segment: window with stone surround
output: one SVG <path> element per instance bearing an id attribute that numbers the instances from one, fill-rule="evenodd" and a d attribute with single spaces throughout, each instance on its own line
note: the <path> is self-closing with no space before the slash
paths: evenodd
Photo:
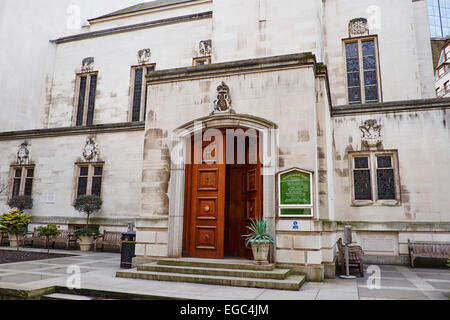
<path id="1" fill-rule="evenodd" d="M 139 66 L 132 67 L 131 82 L 130 104 L 129 121 L 134 122 L 145 121 L 146 107 L 147 101 L 147 94 L 146 75 L 155 70 L 155 65 L 141 65 Z"/>
<path id="2" fill-rule="evenodd" d="M 378 51 L 377 38 L 373 36 L 369 37 L 365 37 L 353 38 L 344 40 L 346 63 L 347 89 L 348 95 L 348 100 L 349 104 L 353 104 L 376 103 L 381 101 L 381 93 Z"/>
<path id="3" fill-rule="evenodd" d="M 35 167 L 34 165 L 19 165 L 15 166 L 11 166 L 10 180 L 11 180 L 10 198 L 17 196 L 21 196 L 23 195 L 28 196 L 32 196 L 32 191 L 34 175 Z"/>
<path id="4" fill-rule="evenodd" d="M 96 195 L 101 197 L 102 191 L 103 169 L 104 165 L 103 161 L 98 163 L 76 163 L 76 175 L 75 194 L 75 198 L 84 195 Z"/>
<path id="5" fill-rule="evenodd" d="M 75 108 L 73 120 L 73 125 L 78 126 L 88 126 L 93 124 L 95 103 L 96 93 L 97 84 L 98 72 L 89 72 L 87 73 L 78 74 L 76 81 Z"/>
<path id="6" fill-rule="evenodd" d="M 352 205 L 370 205 L 374 204 L 385 205 L 396 205 L 400 204 L 399 174 L 398 169 L 398 160 L 397 151 L 371 151 L 366 152 L 351 152 L 349 158 L 351 170 L 352 192 Z"/>

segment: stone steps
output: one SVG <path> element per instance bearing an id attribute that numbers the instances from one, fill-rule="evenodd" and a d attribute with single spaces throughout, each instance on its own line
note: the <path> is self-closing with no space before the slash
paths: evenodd
<path id="1" fill-rule="evenodd" d="M 262 265 L 258 265 L 253 263 L 246 260 L 236 260 L 214 259 L 206 259 L 184 258 L 180 259 L 172 258 L 166 258 L 164 259 L 157 260 L 158 265 L 180 266 L 191 267 L 216 268 L 231 269 L 256 270 L 261 271 L 269 271 L 274 270 L 275 266 L 274 264 Z"/>
<path id="2" fill-rule="evenodd" d="M 152 271 L 166 273 L 194 274 L 199 275 L 226 276 L 233 277 L 252 278 L 273 279 L 277 279 L 282 280 L 289 276 L 291 271 L 290 269 L 274 269 L 269 271 L 261 270 L 232 269 L 222 268 L 210 268 L 201 267 L 161 265 L 157 263 L 153 263 L 149 264 L 145 264 L 137 267 L 137 271 Z"/>
<path id="3" fill-rule="evenodd" d="M 124 271 L 117 271 L 116 276 L 122 278 L 163 281 L 182 282 L 215 285 L 245 287 L 285 290 L 299 290 L 305 281 L 305 276 L 299 275 L 291 275 L 290 269 L 278 269 L 273 265 L 268 265 L 260 266 L 244 260 L 219 260 L 197 259 L 161 259 L 156 262 L 142 265 L 135 269 Z"/>

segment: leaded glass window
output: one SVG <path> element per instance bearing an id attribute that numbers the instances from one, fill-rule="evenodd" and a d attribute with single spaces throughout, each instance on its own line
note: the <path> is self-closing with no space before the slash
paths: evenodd
<path id="1" fill-rule="evenodd" d="M 12 188 L 10 194 L 11 197 L 22 195 L 28 196 L 32 196 L 32 192 L 34 173 L 34 166 L 13 166 L 11 170 L 12 170 Z"/>
<path id="2" fill-rule="evenodd" d="M 77 193 L 77 197 L 84 195 L 86 195 L 87 191 L 88 175 L 89 167 L 85 166 L 79 168 L 78 187 Z"/>
<path id="3" fill-rule="evenodd" d="M 375 151 L 373 152 L 361 152 L 353 153 L 351 158 L 353 186 L 353 201 L 357 204 L 361 204 L 365 205 L 375 203 L 388 204 L 386 205 L 398 204 L 400 200 L 398 187 L 399 183 L 399 176 L 397 166 L 397 151 Z"/>
<path id="4" fill-rule="evenodd" d="M 369 158 L 367 157 L 354 157 L 354 173 L 353 171 L 354 178 L 354 196 L 355 200 L 372 200 L 371 183 L 370 175 Z"/>
<path id="5" fill-rule="evenodd" d="M 93 125 L 95 103 L 97 83 L 97 73 L 89 73 L 87 74 L 82 74 L 78 75 L 77 80 L 77 104 L 75 110 L 75 126 Z"/>
<path id="6" fill-rule="evenodd" d="M 348 98 L 349 104 L 373 103 L 380 101 L 380 94 L 377 49 L 376 38 L 369 38 L 353 39 L 345 42 L 346 67 L 347 79 Z"/>
<path id="7" fill-rule="evenodd" d="M 131 115 L 130 120 L 134 122 L 139 121 L 144 121 L 145 119 L 147 94 L 146 77 L 149 73 L 155 70 L 155 68 L 152 64 L 147 66 L 142 66 L 132 68 L 132 88 L 131 111 Z"/>
<path id="8" fill-rule="evenodd" d="M 101 196 L 102 186 L 103 163 L 97 163 L 89 164 L 85 163 L 81 163 L 77 165 L 78 171 L 76 194 L 76 198 L 83 195 L 94 195 Z"/>
<path id="9" fill-rule="evenodd" d="M 358 42 L 346 43 L 347 72 L 347 78 L 348 90 L 349 104 L 358 104 L 362 102 L 361 97 L 360 76 L 359 57 Z"/>
<path id="10" fill-rule="evenodd" d="M 392 162 L 392 156 L 377 156 L 377 183 L 378 199 L 385 200 L 396 200 L 395 187 L 395 183 L 394 170 Z"/>

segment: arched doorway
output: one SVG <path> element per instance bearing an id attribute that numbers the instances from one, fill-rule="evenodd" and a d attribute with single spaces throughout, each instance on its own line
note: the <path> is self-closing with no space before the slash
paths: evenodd
<path id="1" fill-rule="evenodd" d="M 261 206 L 260 213 L 269 224 L 270 231 L 274 233 L 276 211 L 275 186 L 274 175 L 278 167 L 278 147 L 277 125 L 270 121 L 254 116 L 230 113 L 232 114 L 215 114 L 186 123 L 173 131 L 171 154 L 172 161 L 169 185 L 170 204 L 169 211 L 169 248 L 168 257 L 182 257 L 197 256 L 189 254 L 189 249 L 191 238 L 191 222 L 192 176 L 192 157 L 191 153 L 193 137 L 197 136 L 204 137 L 203 133 L 208 129 L 224 130 L 229 129 L 241 129 L 245 132 L 249 129 L 254 129 L 258 134 L 258 144 L 263 147 L 258 151 L 264 154 L 264 160 L 261 166 L 261 194 L 259 202 Z M 238 201 L 236 197 L 226 198 L 226 187 L 232 188 L 237 178 L 231 174 L 228 175 L 230 182 L 226 183 L 227 175 L 227 169 L 226 165 L 218 168 L 224 168 L 225 176 L 225 192 L 221 199 L 225 199 L 230 207 Z M 219 212 L 223 214 L 223 238 L 222 253 L 214 256 L 219 258 L 228 256 L 225 249 L 233 250 L 227 244 L 229 238 L 225 239 L 226 217 L 225 213 L 226 203 Z M 228 230 L 233 229 L 233 222 L 230 221 Z M 226 157 L 230 153 L 225 151 L 221 154 Z M 232 171 L 233 167 L 228 165 L 228 172 Z M 235 231 L 235 235 L 241 233 Z"/>
<path id="2" fill-rule="evenodd" d="M 185 223 L 184 251 L 187 256 L 203 258 L 221 258 L 225 257 L 246 258 L 251 258 L 251 251 L 245 245 L 245 239 L 242 235 L 248 233 L 247 227 L 253 219 L 262 217 L 262 194 L 263 184 L 261 172 L 262 166 L 260 136 L 258 131 L 254 129 L 232 128 L 222 128 L 221 130 L 211 129 L 190 137 L 191 150 L 190 155 L 190 163 L 186 164 Z"/>

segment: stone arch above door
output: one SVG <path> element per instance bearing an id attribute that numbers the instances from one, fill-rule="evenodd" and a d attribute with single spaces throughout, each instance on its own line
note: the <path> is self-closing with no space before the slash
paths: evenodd
<path id="1" fill-rule="evenodd" d="M 271 151 L 267 156 L 269 158 L 263 164 L 263 179 L 264 183 L 263 196 L 263 205 L 264 219 L 269 221 L 273 233 L 275 229 L 275 205 L 276 201 L 275 196 L 275 181 L 274 176 L 278 168 L 278 126 L 274 122 L 254 116 L 242 114 L 215 114 L 188 122 L 174 130 L 172 148 L 176 147 L 180 148 L 179 152 L 183 153 L 182 149 L 187 138 L 198 132 L 202 132 L 207 129 L 235 128 L 250 129 L 255 129 L 262 134 L 264 148 Z M 172 163 L 169 185 L 169 242 L 168 253 L 169 257 L 182 257 L 182 252 L 185 194 L 185 163 L 181 161 Z"/>

